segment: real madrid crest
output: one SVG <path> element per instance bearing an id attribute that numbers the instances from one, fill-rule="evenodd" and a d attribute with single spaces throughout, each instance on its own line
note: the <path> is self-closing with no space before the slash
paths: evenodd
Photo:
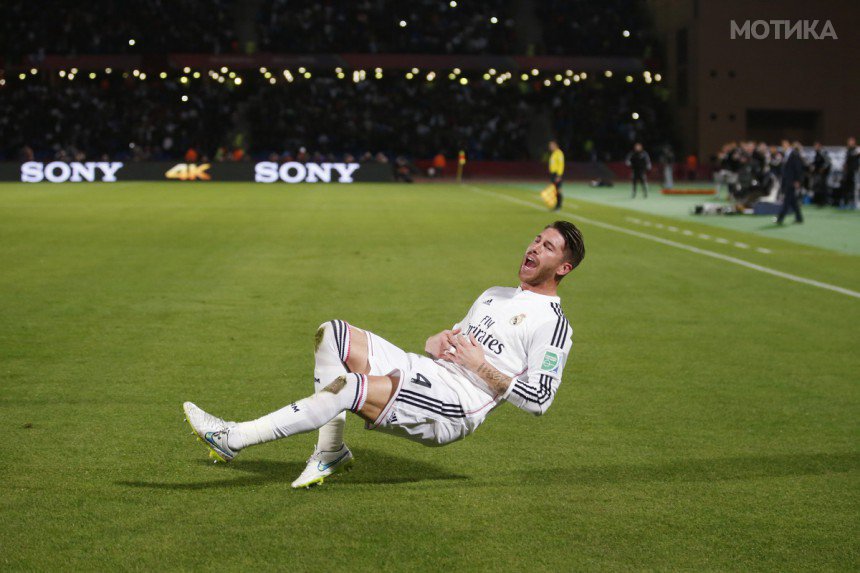
<path id="1" fill-rule="evenodd" d="M 520 314 L 515 316 L 510 319 L 510 324 L 514 326 L 516 326 L 521 323 L 525 321 L 526 315 L 524 314 Z"/>

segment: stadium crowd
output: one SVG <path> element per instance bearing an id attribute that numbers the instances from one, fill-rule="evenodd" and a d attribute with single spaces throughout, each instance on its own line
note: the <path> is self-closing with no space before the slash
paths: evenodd
<path id="1" fill-rule="evenodd" d="M 0 21 L 0 55 L 7 63 L 34 62 L 49 54 L 77 55 L 84 54 L 246 53 L 257 51 L 284 53 L 348 53 L 520 54 L 648 56 L 647 24 L 640 0 L 607 0 L 597 3 L 586 0 L 547 0 L 531 3 L 531 17 L 515 12 L 518 4 L 503 0 L 417 0 L 410 2 L 375 0 L 299 2 L 292 0 L 263 0 L 255 7 L 240 0 L 210 0 L 204 7 L 192 0 L 138 0 L 123 3 L 95 0 L 79 5 L 61 0 L 45 0 L 41 2 L 12 1 L 5 3 Z M 516 18 L 527 18 L 532 23 L 524 25 Z"/>
<path id="2" fill-rule="evenodd" d="M 543 52 L 551 55 L 574 54 L 648 57 L 651 53 L 651 40 L 647 31 L 646 13 L 639 2 L 627 0 L 604 0 L 597 2 L 590 0 L 544 0 L 536 3 L 536 11 L 539 16 L 542 27 Z"/>
<path id="3" fill-rule="evenodd" d="M 393 0 L 359 0 L 352 2 L 316 2 L 297 7 L 295 2 L 288 0 L 265 0 L 258 13 L 257 36 L 261 51 L 295 53 L 329 53 L 351 52 L 374 53 L 414 53 L 507 54 L 516 48 L 515 26 L 510 13 L 510 1 L 492 0 L 451 2 L 435 0 L 420 0 L 406 3 Z"/>
<path id="4" fill-rule="evenodd" d="M 190 93 L 188 102 L 182 101 L 178 82 L 125 80 L 118 74 L 114 78 L 95 81 L 81 81 L 54 83 L 35 80 L 0 90 L 0 131 L 4 134 L 1 153 L 6 160 L 21 159 L 22 149 L 25 157 L 31 153 L 38 158 L 117 158 L 162 159 L 182 157 L 187 148 L 194 145 L 221 146 L 231 135 L 238 94 L 213 82 L 200 82 L 189 87 L 183 86 L 183 93 Z"/>
<path id="5" fill-rule="evenodd" d="M 34 64 L 46 54 L 80 55 L 85 54 L 155 54 L 172 52 L 179 53 L 215 53 L 236 52 L 239 48 L 235 36 L 233 0 L 209 0 L 204 9 L 195 0 L 135 0 L 131 2 L 115 2 L 111 0 L 88 0 L 84 6 L 60 0 L 44 0 L 38 2 L 4 1 L 0 26 L 0 58 L 5 58 L 7 62 L 17 62 L 28 56 Z"/>
<path id="6" fill-rule="evenodd" d="M 311 78 L 272 85 L 254 71 L 240 86 L 219 83 L 206 76 L 182 85 L 174 78 L 141 80 L 116 73 L 96 79 L 64 80 L 45 74 L 7 84 L 0 92 L 0 129 L 5 134 L 0 146 L 0 159 L 15 160 L 25 146 L 40 158 L 81 153 L 88 157 L 155 159 L 180 159 L 191 146 L 207 157 L 230 157 L 238 149 L 259 158 L 296 153 L 302 146 L 312 153 L 361 156 L 368 151 L 426 159 L 443 150 L 449 156 L 464 148 L 472 159 L 512 160 L 529 159 L 528 132 L 536 117 L 547 117 L 571 160 L 620 159 L 637 138 L 649 145 L 666 140 L 659 93 L 653 86 L 628 84 L 621 80 L 594 78 L 567 87 L 554 82 L 549 88 L 539 79 L 523 82 L 513 79 L 502 85 L 475 77 L 466 85 L 440 77 L 434 81 L 409 80 L 399 73 L 386 73 L 384 78 L 355 82 L 319 72 Z"/>

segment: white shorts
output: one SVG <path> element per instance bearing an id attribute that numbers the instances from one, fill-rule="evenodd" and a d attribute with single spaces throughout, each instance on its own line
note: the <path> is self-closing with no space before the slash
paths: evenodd
<path id="1" fill-rule="evenodd" d="M 466 378 L 427 357 L 406 352 L 382 338 L 365 330 L 368 340 L 368 359 L 370 366 L 370 375 L 389 375 L 395 373 L 399 376 L 399 383 L 394 395 L 373 424 L 367 423 L 367 429 L 375 429 L 410 439 L 431 446 L 441 446 L 464 438 L 478 427 L 499 401 L 478 388 Z"/>

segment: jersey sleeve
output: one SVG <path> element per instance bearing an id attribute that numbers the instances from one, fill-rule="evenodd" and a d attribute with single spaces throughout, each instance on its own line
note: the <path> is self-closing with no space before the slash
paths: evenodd
<path id="1" fill-rule="evenodd" d="M 519 408 L 535 415 L 543 415 L 552 403 L 560 384 L 565 363 L 572 346 L 572 329 L 563 314 L 559 310 L 557 319 L 545 322 L 532 335 L 526 349 L 527 371 L 513 380 L 505 399 Z"/>

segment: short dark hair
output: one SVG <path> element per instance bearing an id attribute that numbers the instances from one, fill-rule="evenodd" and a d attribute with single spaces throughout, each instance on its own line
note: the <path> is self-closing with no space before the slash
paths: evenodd
<path id="1" fill-rule="evenodd" d="M 557 220 L 545 228 L 552 228 L 558 231 L 564 239 L 566 260 L 572 264 L 573 268 L 577 268 L 585 256 L 585 247 L 583 237 L 581 232 L 573 223 L 563 220 Z"/>

